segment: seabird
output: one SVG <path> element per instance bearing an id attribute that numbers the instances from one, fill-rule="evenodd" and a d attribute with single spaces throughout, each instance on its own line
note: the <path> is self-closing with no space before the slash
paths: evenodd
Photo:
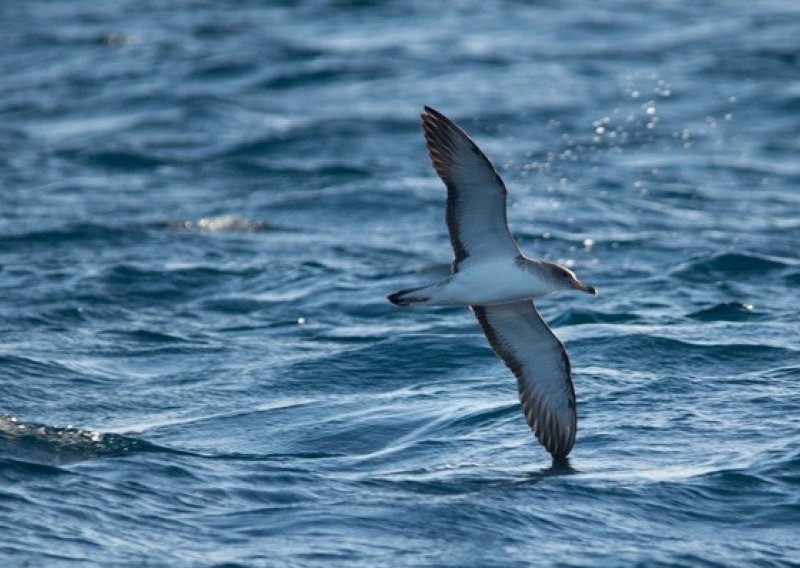
<path id="1" fill-rule="evenodd" d="M 463 130 L 441 113 L 426 106 L 421 119 L 428 150 L 435 170 L 447 188 L 446 219 L 454 256 L 451 275 L 439 283 L 400 291 L 388 296 L 389 301 L 398 306 L 417 304 L 459 306 L 469 306 L 493 349 L 517 378 L 520 402 L 527 422 L 541 445 L 557 460 L 566 457 L 574 445 L 577 427 L 576 403 L 569 359 L 563 345 L 537 312 L 533 300 L 560 290 L 576 290 L 596 295 L 596 289 L 580 282 L 572 271 L 558 264 L 524 256 L 508 229 L 506 215 L 506 187 L 491 162 Z"/>

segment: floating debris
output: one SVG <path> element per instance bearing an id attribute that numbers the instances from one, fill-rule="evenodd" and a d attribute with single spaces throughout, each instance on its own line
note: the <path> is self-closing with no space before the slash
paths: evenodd
<path id="1" fill-rule="evenodd" d="M 177 229 L 222 232 L 257 232 L 269 229 L 268 223 L 264 221 L 241 218 L 231 215 L 222 215 L 222 216 L 202 218 L 196 221 L 190 220 L 174 223 L 170 223 L 170 227 Z"/>

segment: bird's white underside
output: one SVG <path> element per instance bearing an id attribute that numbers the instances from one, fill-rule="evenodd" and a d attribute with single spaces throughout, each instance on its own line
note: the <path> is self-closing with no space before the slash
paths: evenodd
<path id="1" fill-rule="evenodd" d="M 566 457 L 574 443 L 577 419 L 569 362 L 563 346 L 536 311 L 531 300 L 556 290 L 553 281 L 544 276 L 537 261 L 524 260 L 508 229 L 506 219 L 506 188 L 487 158 L 467 135 L 451 121 L 427 106 L 423 118 L 423 127 L 433 165 L 448 189 L 446 219 L 455 256 L 452 276 L 437 284 L 410 292 L 419 294 L 418 303 L 471 306 L 491 346 L 516 376 L 524 416 L 540 443 L 555 457 Z"/>
<path id="2" fill-rule="evenodd" d="M 479 258 L 471 257 L 460 265 L 459 270 L 435 287 L 431 292 L 427 304 L 442 305 L 460 305 L 464 306 L 504 304 L 525 299 L 539 298 L 552 292 L 554 288 L 536 272 L 535 266 L 524 266 L 518 256 Z"/>

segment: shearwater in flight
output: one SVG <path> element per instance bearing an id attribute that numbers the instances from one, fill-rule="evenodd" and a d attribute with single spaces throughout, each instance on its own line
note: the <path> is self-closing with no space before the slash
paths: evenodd
<path id="1" fill-rule="evenodd" d="M 421 118 L 428 149 L 434 168 L 447 187 L 446 221 L 454 254 L 451 276 L 433 285 L 399 291 L 387 297 L 393 304 L 404 306 L 415 304 L 470 306 L 492 348 L 517 378 L 520 402 L 527 422 L 538 440 L 554 458 L 566 458 L 574 445 L 577 427 L 576 403 L 569 360 L 563 345 L 538 314 L 532 300 L 560 290 L 577 290 L 596 295 L 595 289 L 580 282 L 572 271 L 555 263 L 523 256 L 509 230 L 506 217 L 506 187 L 490 161 L 461 128 L 436 110 L 426 106 Z"/>

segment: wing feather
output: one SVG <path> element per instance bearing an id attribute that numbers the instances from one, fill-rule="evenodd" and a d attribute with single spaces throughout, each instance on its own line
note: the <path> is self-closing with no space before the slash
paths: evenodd
<path id="1" fill-rule="evenodd" d="M 507 191 L 502 180 L 489 160 L 465 132 L 449 119 L 434 109 L 425 106 L 425 113 L 421 115 L 423 128 L 431 160 L 435 169 L 447 188 L 446 220 L 454 254 L 454 271 L 468 258 L 487 258 L 505 255 L 518 256 L 519 250 L 508 229 L 506 215 L 506 199 Z"/>
<path id="2" fill-rule="evenodd" d="M 538 440 L 554 458 L 566 457 L 574 445 L 577 428 L 576 402 L 569 360 L 563 345 L 538 314 L 532 301 L 523 301 L 507 304 L 471 307 L 493 350 L 505 363 L 516 377 L 523 414 Z"/>

